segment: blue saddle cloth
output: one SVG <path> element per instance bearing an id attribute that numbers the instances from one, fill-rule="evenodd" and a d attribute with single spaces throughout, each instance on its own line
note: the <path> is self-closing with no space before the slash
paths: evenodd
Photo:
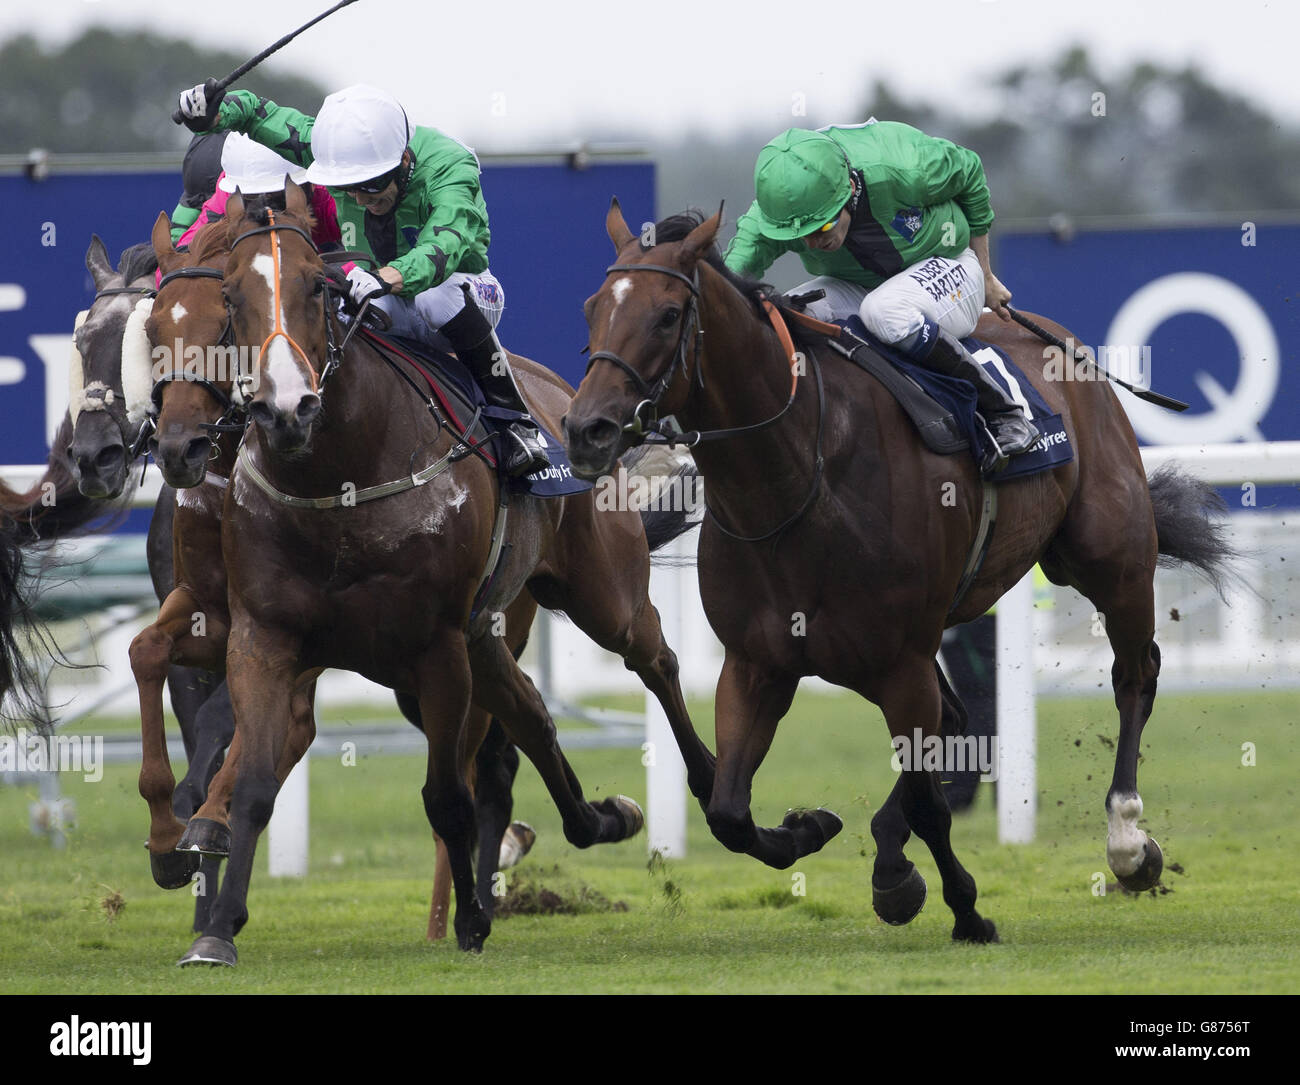
<path id="1" fill-rule="evenodd" d="M 968 336 L 961 341 L 966 348 L 1017 404 L 1021 405 L 1040 431 L 1041 439 L 1031 451 L 1012 458 L 1005 469 L 993 477 L 993 482 L 1026 476 L 1072 461 L 1073 453 L 1061 416 L 1052 412 L 1040 394 L 1005 352 L 994 346 Z M 992 449 L 992 441 L 985 427 L 977 417 L 975 388 L 969 382 L 929 370 L 871 336 L 856 314 L 845 323 L 847 330 L 867 342 L 893 365 L 910 377 L 954 418 L 979 463 Z"/>
<path id="2" fill-rule="evenodd" d="M 495 450 L 509 439 L 503 432 L 510 424 L 524 417 L 521 412 L 489 405 L 482 390 L 468 368 L 452 354 L 437 349 L 426 343 L 395 336 L 382 336 L 384 340 L 426 364 L 432 374 L 445 380 L 451 390 L 470 405 L 471 410 L 477 409 L 484 425 L 492 432 L 502 432 L 502 436 L 489 444 L 487 451 L 495 457 Z M 543 439 L 551 466 L 543 471 L 507 480 L 512 492 L 539 497 L 563 496 L 590 490 L 594 484 L 575 477 L 565 447 L 538 419 L 532 418 Z M 469 417 L 457 417 L 456 421 L 463 427 L 469 424 Z"/>

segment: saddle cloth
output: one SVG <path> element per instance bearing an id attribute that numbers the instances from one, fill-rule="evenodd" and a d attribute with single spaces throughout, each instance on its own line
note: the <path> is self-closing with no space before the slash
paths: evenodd
<path id="1" fill-rule="evenodd" d="M 883 382 L 911 418 L 928 448 L 943 455 L 970 449 L 978 464 L 992 449 L 992 441 L 977 413 L 975 388 L 969 382 L 926 369 L 870 335 L 856 315 L 840 325 L 869 345 L 871 351 L 857 351 L 854 361 Z M 1023 409 L 1041 432 L 1040 442 L 1030 451 L 1012 458 L 1005 469 L 991 477 L 994 482 L 1031 475 L 1073 460 L 1073 450 L 1060 415 L 1053 414 L 1043 398 L 1007 354 L 995 346 L 967 336 L 961 343 Z M 872 350 L 880 357 L 870 358 Z"/>
<path id="2" fill-rule="evenodd" d="M 498 462 L 497 445 L 509 437 L 495 435 L 524 416 L 519 412 L 489 405 L 469 369 L 452 354 L 425 343 L 401 337 L 380 334 L 369 328 L 360 330 L 373 344 L 411 363 L 422 376 L 454 427 L 463 433 L 478 413 L 478 420 L 467 435 L 475 444 L 484 443 L 484 451 L 494 464 Z M 505 480 L 512 492 L 538 497 L 556 497 L 592 489 L 592 484 L 575 476 L 563 445 L 534 417 L 544 443 L 551 466 L 543 471 Z"/>

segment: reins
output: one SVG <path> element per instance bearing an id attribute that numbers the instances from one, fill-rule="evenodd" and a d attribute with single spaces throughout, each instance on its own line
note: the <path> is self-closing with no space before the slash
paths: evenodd
<path id="1" fill-rule="evenodd" d="M 695 341 L 695 380 L 702 389 L 703 381 L 700 353 L 704 332 L 699 320 L 698 307 L 700 293 L 698 265 L 692 279 L 675 269 L 655 264 L 616 264 L 606 268 L 606 274 L 625 271 L 652 271 L 668 275 L 685 283 L 692 292 L 673 359 L 652 385 L 615 352 L 597 351 L 590 355 L 586 372 L 598 361 L 609 361 L 630 376 L 642 397 L 623 431 L 632 435 L 637 443 L 663 444 L 672 447 L 681 444 L 692 449 L 703 442 L 729 439 L 758 432 L 776 424 L 791 410 L 797 397 L 803 357 L 796 349 L 780 310 L 766 297 L 761 298 L 761 304 L 790 364 L 791 390 L 785 405 L 773 415 L 757 423 L 715 430 L 683 432 L 673 423 L 658 418 L 659 401 L 676 377 L 678 369 L 685 367 L 689 340 Z M 813 478 L 807 495 L 794 514 L 769 531 L 753 536 L 741 535 L 724 526 L 705 500 L 706 513 L 722 533 L 733 540 L 744 542 L 762 542 L 781 534 L 804 516 L 816 499 L 824 470 L 823 442 L 825 403 L 823 382 L 815 354 L 809 353 L 808 358 L 811 363 L 818 395 L 818 411 Z"/>

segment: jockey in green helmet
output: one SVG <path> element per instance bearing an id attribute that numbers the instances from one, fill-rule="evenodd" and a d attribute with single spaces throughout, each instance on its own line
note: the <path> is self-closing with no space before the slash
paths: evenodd
<path id="1" fill-rule="evenodd" d="M 972 333 L 986 302 L 1004 320 L 1010 293 L 991 273 L 987 234 L 993 219 L 982 164 L 975 153 L 902 124 L 870 121 L 863 125 L 783 132 L 760 151 L 755 170 L 756 201 L 740 221 L 724 262 L 739 274 L 759 277 L 785 252 L 797 252 L 806 269 L 818 276 L 794 289 L 793 294 L 823 289 L 827 297 L 808 306 L 810 314 L 824 320 L 843 320 L 857 313 L 871 334 L 926 367 L 970 381 L 976 389 L 979 410 L 1004 457 L 1028 452 L 1039 440 L 1038 430 L 1006 392 L 984 370 L 958 340 Z"/>

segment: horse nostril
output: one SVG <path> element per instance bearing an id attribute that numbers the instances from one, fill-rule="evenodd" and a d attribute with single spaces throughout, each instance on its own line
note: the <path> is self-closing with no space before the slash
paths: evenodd
<path id="1" fill-rule="evenodd" d="M 113 468 L 125 458 L 125 447 L 119 444 L 105 446 L 96 456 L 95 460 L 96 466 L 101 469 Z"/>
<path id="2" fill-rule="evenodd" d="M 185 460 L 191 464 L 205 462 L 208 458 L 212 446 L 210 440 L 206 437 L 195 437 L 188 442 L 185 452 Z"/>
<path id="3" fill-rule="evenodd" d="M 609 419 L 599 418 L 588 423 L 580 429 L 580 435 L 585 444 L 595 448 L 606 448 L 612 445 L 617 439 L 621 431 L 617 423 Z"/>
<path id="4" fill-rule="evenodd" d="M 249 415 L 257 425 L 269 429 L 274 427 L 275 418 L 274 413 L 270 406 L 263 402 L 255 401 L 248 406 Z"/>
<path id="5" fill-rule="evenodd" d="M 309 394 L 301 398 L 295 412 L 297 420 L 302 425 L 310 424 L 317 416 L 321 409 L 321 401 L 319 395 Z"/>

